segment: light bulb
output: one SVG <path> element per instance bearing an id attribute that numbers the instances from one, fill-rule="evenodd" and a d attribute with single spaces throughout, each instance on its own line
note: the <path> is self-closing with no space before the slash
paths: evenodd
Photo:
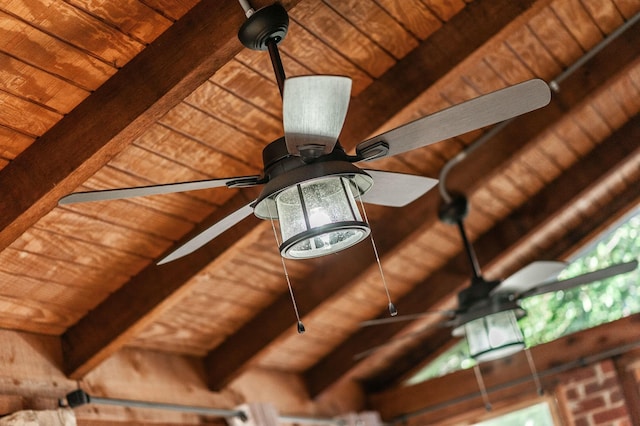
<path id="1" fill-rule="evenodd" d="M 309 215 L 309 221 L 312 228 L 318 227 L 326 224 L 331 223 L 331 219 L 329 215 L 325 212 L 323 208 L 319 207 L 315 207 L 310 210 Z"/>

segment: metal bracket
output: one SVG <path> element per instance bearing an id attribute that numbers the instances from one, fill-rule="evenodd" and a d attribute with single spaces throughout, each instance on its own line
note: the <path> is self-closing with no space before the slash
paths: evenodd
<path id="1" fill-rule="evenodd" d="M 389 151 L 389 144 L 386 142 L 381 140 L 374 143 L 362 149 L 356 149 L 356 154 L 359 159 L 358 161 L 371 161 L 383 157 L 387 155 Z"/>

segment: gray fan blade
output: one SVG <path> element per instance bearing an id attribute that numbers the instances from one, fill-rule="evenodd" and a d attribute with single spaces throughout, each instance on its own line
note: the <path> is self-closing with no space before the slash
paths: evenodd
<path id="1" fill-rule="evenodd" d="M 199 234 L 177 249 L 172 252 L 157 263 L 159 265 L 167 263 L 187 255 L 191 253 L 206 244 L 231 227 L 250 215 L 253 211 L 253 202 L 237 210 L 223 219 Z"/>
<path id="2" fill-rule="evenodd" d="M 357 146 L 356 151 L 360 153 L 382 141 L 389 145 L 389 152 L 384 156 L 392 156 L 450 138 L 535 110 L 548 104 L 551 96 L 548 85 L 540 79 L 534 79 L 496 91 L 462 103 L 419 119 L 362 142 Z M 382 158 L 381 155 L 374 158 Z"/>
<path id="3" fill-rule="evenodd" d="M 437 315 L 442 315 L 451 316 L 455 315 L 455 312 L 451 310 L 444 310 L 440 311 L 429 311 L 417 314 L 401 315 L 393 317 L 369 320 L 361 322 L 359 326 L 363 327 L 381 325 L 385 324 L 417 320 L 415 319 L 419 319 L 436 314 Z"/>
<path id="4" fill-rule="evenodd" d="M 532 288 L 552 279 L 556 278 L 561 271 L 566 268 L 567 263 L 555 261 L 537 261 L 529 264 L 501 282 L 497 287 L 492 290 L 491 294 L 502 293 L 516 293 L 520 294 L 525 292 Z"/>
<path id="5" fill-rule="evenodd" d="M 364 170 L 374 178 L 374 183 L 370 190 L 362 196 L 362 200 L 368 203 L 396 207 L 401 207 L 406 205 L 421 197 L 438 183 L 438 180 L 426 177 L 378 170 Z"/>
<path id="6" fill-rule="evenodd" d="M 431 324 L 416 331 L 410 332 L 399 337 L 395 339 L 390 340 L 380 345 L 372 347 L 369 349 L 354 355 L 353 359 L 357 361 L 369 356 L 378 351 L 384 348 L 397 343 L 404 340 L 418 336 L 432 329 L 436 328 L 440 328 L 449 327 L 453 325 L 453 321 L 445 321 L 439 323 Z"/>
<path id="7" fill-rule="evenodd" d="M 289 78 L 285 80 L 283 99 L 283 123 L 286 143 L 288 152 L 293 155 L 317 156 L 331 152 L 342 129 L 349 104 L 351 89 L 351 79 L 347 77 L 326 75 L 312 75 Z"/>
<path id="8" fill-rule="evenodd" d="M 534 296 L 540 294 L 562 290 L 567 290 L 577 286 L 587 284 L 617 275 L 633 271 L 638 267 L 638 260 L 628 262 L 614 265 L 598 270 L 580 275 L 569 279 L 547 283 L 537 287 L 533 288 L 523 294 L 518 298 L 524 298 Z"/>
<path id="9" fill-rule="evenodd" d="M 89 202 L 111 200 L 153 195 L 165 194 L 220 187 L 225 186 L 250 186 L 256 184 L 260 176 L 248 176 L 187 182 L 155 185 L 138 187 L 83 192 L 73 193 L 64 197 L 59 200 L 58 204 L 63 205 L 67 204 Z"/>

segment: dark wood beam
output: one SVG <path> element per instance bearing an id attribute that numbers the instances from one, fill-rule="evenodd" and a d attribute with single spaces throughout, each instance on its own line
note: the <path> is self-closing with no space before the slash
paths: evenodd
<path id="1" fill-rule="evenodd" d="M 496 36 L 507 26 L 515 20 L 522 19 L 540 9 L 550 2 L 529 0 L 514 2 L 500 0 L 496 1 L 475 1 L 470 3 L 449 21 L 400 61 L 390 70 L 374 82 L 362 93 L 350 103 L 345 127 L 341 135 L 341 142 L 347 147 L 352 147 L 370 135 L 428 88 L 471 55 L 490 39 Z"/>
<path id="2" fill-rule="evenodd" d="M 640 348 L 628 353 L 614 358 L 614 364 L 620 381 L 622 393 L 631 419 L 632 424 L 640 424 L 640 378 L 634 373 L 636 360 L 640 359 Z"/>
<path id="3" fill-rule="evenodd" d="M 577 106 L 593 92 L 595 83 L 585 83 L 584 76 L 589 76 L 589 81 L 594 82 L 599 81 L 603 86 L 637 58 L 640 53 L 640 31 L 637 23 L 634 27 L 585 64 L 578 72 L 567 78 L 563 84 L 562 96 L 553 96 L 551 103 L 546 107 L 517 118 L 500 133 L 475 151 L 472 158 L 465 162 L 464 173 L 458 168 L 454 168 L 449 177 L 453 185 L 447 185 L 470 195 L 483 182 L 503 167 L 542 132 L 561 119 L 569 109 Z M 382 344 L 392 337 L 400 330 L 399 326 L 389 326 L 380 331 L 362 330 L 351 337 L 305 373 L 309 392 L 314 396 L 320 393 L 346 373 L 355 365 L 353 355 L 375 346 Z M 439 282 L 450 282 L 457 276 L 457 283 L 466 276 L 460 272 L 468 270 L 462 258 L 459 258 L 438 272 Z M 439 202 L 437 194 L 428 194 L 411 207 L 421 211 L 424 222 L 436 218 L 435 209 Z M 402 308 L 410 312 L 418 312 L 428 307 L 416 302 L 426 300 L 423 296 L 417 297 L 413 293 L 401 301 L 413 308 Z M 384 317 L 387 312 L 381 312 L 379 317 Z M 420 284 L 417 288 L 430 288 Z M 444 291 L 439 297 L 447 296 Z M 430 208 L 423 203 L 431 203 Z M 430 197 L 436 195 L 436 200 Z"/>
<path id="4" fill-rule="evenodd" d="M 640 163 L 640 150 L 636 141 L 640 138 L 640 117 L 636 117 L 591 152 L 584 160 L 570 168 L 540 192 L 498 224 L 490 231 L 475 241 L 474 246 L 483 263 L 496 263 L 501 253 L 510 251 L 519 246 L 526 245 L 534 235 L 534 231 L 554 222 L 554 218 L 568 209 L 572 209 L 577 200 L 585 196 L 587 192 L 599 192 L 599 183 L 614 170 L 631 162 Z M 603 207 L 596 210 L 589 215 L 589 220 L 581 222 L 571 229 L 567 229 L 567 234 L 559 241 L 549 241 L 543 259 L 566 259 L 579 246 L 592 235 L 594 229 L 603 229 L 619 216 L 636 205 L 640 197 L 640 186 L 631 185 L 621 193 L 617 194 Z M 430 357 L 434 349 L 432 336 L 426 334 L 418 337 L 421 343 L 412 348 L 410 352 L 395 358 L 388 369 L 376 373 L 370 377 L 362 380 L 367 392 L 378 392 L 393 385 L 410 371 L 421 365 L 423 360 Z M 429 298 L 433 298 L 433 289 L 441 287 L 439 277 L 435 274 L 417 287 L 431 289 Z M 449 286 L 465 285 L 464 282 L 449 282 Z M 438 333 L 436 340 L 440 338 Z"/>
<path id="5" fill-rule="evenodd" d="M 390 421 L 395 420 L 402 421 L 407 415 L 420 411 L 424 414 L 415 420 L 420 424 L 431 424 L 460 413 L 475 409 L 484 405 L 478 390 L 473 369 L 460 371 L 411 386 L 399 387 L 377 394 L 371 395 L 369 399 L 371 408 L 380 412 L 383 419 Z M 594 355 L 605 351 L 640 345 L 640 313 L 590 329 L 568 335 L 551 342 L 530 348 L 537 370 L 541 375 L 543 388 L 550 389 L 557 384 L 562 372 L 560 367 L 569 368 L 579 368 L 581 363 L 597 362 Z M 536 389 L 526 357 L 522 351 L 512 356 L 491 362 L 483 363 L 481 367 L 483 380 L 489 392 L 490 402 L 496 403 L 503 399 L 512 398 L 520 392 L 535 396 Z"/>
<path id="6" fill-rule="evenodd" d="M 541 133 L 535 127 L 554 122 L 565 113 L 578 105 L 589 95 L 603 85 L 627 66 L 637 60 L 640 55 L 640 22 L 637 22 L 600 52 L 591 58 L 588 63 L 578 69 L 561 82 L 559 92 L 553 92 L 552 102 L 547 106 L 526 115 L 526 120 L 515 120 L 512 124 L 507 126 L 495 137 L 491 139 L 474 151 L 472 161 L 464 161 L 464 167 L 454 167 L 448 177 L 448 187 L 454 191 L 458 190 L 463 192 L 466 188 L 464 179 L 464 175 L 484 176 L 487 170 L 500 170 L 500 165 L 508 158 L 521 149 L 521 145 L 533 135 Z"/>
<path id="7" fill-rule="evenodd" d="M 544 2 L 525 1 L 516 3 L 506 0 L 491 1 L 481 0 L 470 4 L 421 45 L 398 63 L 351 102 L 345 130 L 341 138 L 346 147 L 352 147 L 398 112 L 409 102 L 464 60 L 478 48 L 491 39 L 513 20 L 530 11 L 532 3 L 541 8 Z M 220 389 L 248 368 L 265 345 L 274 340 L 295 325 L 292 321 L 289 294 L 284 294 L 206 356 L 205 360 L 211 389 Z M 350 250 L 348 264 L 341 262 L 338 267 L 325 266 L 320 268 L 323 275 L 313 274 L 314 287 L 305 286 L 296 290 L 296 299 L 302 313 L 306 314 L 357 278 L 374 260 L 370 247 L 363 244 Z M 426 216 L 435 217 L 433 207 L 438 201 L 438 195 L 434 192 L 400 212 L 394 209 L 393 215 L 402 214 L 403 221 L 385 221 L 386 232 L 375 240 L 381 252 L 389 252 L 407 236 L 423 223 Z"/>
<path id="8" fill-rule="evenodd" d="M 56 206 L 58 199 L 74 190 L 164 114 L 204 82 L 243 48 L 237 38 L 237 31 L 245 19 L 241 6 L 234 0 L 226 0 L 215 3 L 202 2 L 197 5 L 51 129 L 0 172 L 0 183 L 3 214 L 0 218 L 0 249 L 4 249 L 40 218 Z M 124 345 L 133 332 L 151 321 L 178 299 L 177 295 L 189 279 L 219 255 L 222 251 L 209 247 L 200 254 L 160 269 L 152 264 L 112 295 L 62 336 L 65 349 L 65 371 L 74 377 L 79 378 Z M 247 202 L 249 193 L 240 195 L 200 224 L 199 229 L 208 226 Z M 221 247 L 227 247 L 255 226 L 255 221 L 248 220 L 219 241 Z M 296 5 L 299 0 L 286 0 L 281 2 L 287 10 Z M 266 0 L 252 1 L 255 8 L 272 3 Z M 125 314 L 120 307 L 129 306 Z"/>
<path id="9" fill-rule="evenodd" d="M 260 222 L 255 216 L 251 216 L 219 236 L 214 244 L 208 244 L 190 255 L 161 266 L 150 264 L 64 333 L 61 337 L 65 373 L 71 378 L 80 379 L 120 349 L 136 335 L 178 302 L 192 288 L 188 284 L 191 278 L 217 259 L 254 227 Z M 243 189 L 173 247 L 178 247 L 199 233 L 236 210 L 246 205 L 257 197 L 259 191 L 250 189 Z"/>
<path id="10" fill-rule="evenodd" d="M 73 191 L 159 118 L 199 86 L 239 52 L 242 47 L 236 36 L 239 27 L 245 19 L 242 9 L 236 0 L 223 0 L 216 2 L 200 2 L 46 133 L 38 139 L 0 172 L 0 249 L 4 249 L 40 218 L 54 208 L 61 197 Z M 298 0 L 287 0 L 285 6 L 292 7 Z M 255 2 L 257 7 L 268 2 L 261 0 Z"/>

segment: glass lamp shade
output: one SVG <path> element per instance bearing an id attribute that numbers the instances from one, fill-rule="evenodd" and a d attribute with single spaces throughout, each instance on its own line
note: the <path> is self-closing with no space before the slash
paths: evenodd
<path id="1" fill-rule="evenodd" d="M 367 237 L 371 231 L 368 224 L 363 221 L 353 195 L 352 183 L 349 178 L 342 176 L 330 176 L 296 184 L 278 193 L 274 199 L 276 206 L 282 240 L 280 250 L 283 257 L 295 259 L 313 258 L 337 252 L 352 246 Z"/>
<path id="2" fill-rule="evenodd" d="M 465 333 L 469 347 L 470 356 L 479 362 L 489 361 L 510 355 L 524 348 L 524 339 L 520 329 L 518 326 L 515 313 L 512 309 L 484 316 L 468 322 L 464 326 Z"/>

